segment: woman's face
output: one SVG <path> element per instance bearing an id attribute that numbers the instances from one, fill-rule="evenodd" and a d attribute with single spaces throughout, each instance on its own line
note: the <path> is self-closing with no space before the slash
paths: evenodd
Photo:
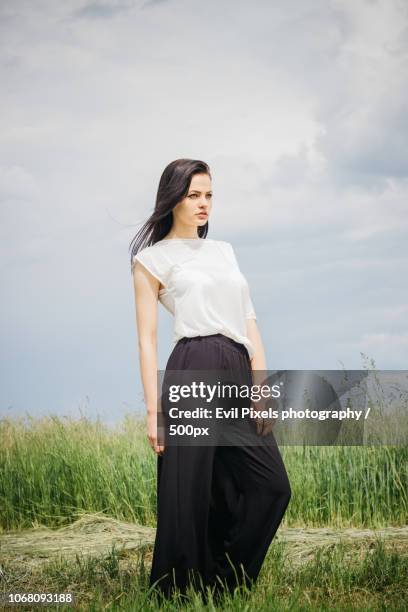
<path id="1" fill-rule="evenodd" d="M 173 210 L 173 214 L 179 223 L 183 225 L 198 227 L 205 225 L 209 217 L 212 205 L 212 198 L 211 179 L 207 174 L 201 173 L 193 175 L 188 192 L 187 196 L 176 205 Z"/>

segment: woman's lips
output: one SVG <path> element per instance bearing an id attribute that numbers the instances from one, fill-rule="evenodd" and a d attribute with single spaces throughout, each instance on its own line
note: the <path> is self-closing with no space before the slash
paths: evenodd
<path id="1" fill-rule="evenodd" d="M 201 218 L 206 218 L 207 216 L 207 214 L 205 213 L 198 213 L 197 216 L 199 216 Z"/>

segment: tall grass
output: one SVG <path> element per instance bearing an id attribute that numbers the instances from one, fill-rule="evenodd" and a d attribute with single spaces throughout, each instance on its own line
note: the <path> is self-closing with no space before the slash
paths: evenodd
<path id="1" fill-rule="evenodd" d="M 156 518 L 156 457 L 148 444 L 144 422 L 129 416 L 113 431 L 99 421 L 95 422 L 83 418 L 76 420 L 49 417 L 41 419 L 4 419 L 0 421 L 0 527 L 5 530 L 24 528 L 39 523 L 53 527 L 74 519 L 77 511 L 103 512 L 120 519 L 139 522 L 154 527 Z M 406 524 L 408 515 L 408 447 L 314 447 L 285 447 L 281 449 L 292 486 L 292 498 L 284 520 L 287 525 L 334 526 L 374 526 Z"/>
<path id="2" fill-rule="evenodd" d="M 30 526 L 36 523 L 55 526 L 73 517 L 74 512 L 84 510 L 100 511 L 119 518 L 153 526 L 155 522 L 156 491 L 155 487 L 156 469 L 155 458 L 145 439 L 144 424 L 136 419 L 126 418 L 116 430 L 111 430 L 99 421 L 94 422 L 84 418 L 76 420 L 49 417 L 41 419 L 25 421 L 8 419 L 0 421 L 0 524 L 4 530 Z"/>
<path id="3" fill-rule="evenodd" d="M 293 493 L 287 516 L 289 524 L 316 526 L 328 525 L 341 527 L 352 526 L 362 526 L 371 527 L 389 525 L 406 525 L 408 517 L 408 448 L 400 446 L 389 447 L 385 446 L 346 446 L 328 447 L 310 446 L 301 448 L 288 446 L 281 449 L 292 487 Z"/>

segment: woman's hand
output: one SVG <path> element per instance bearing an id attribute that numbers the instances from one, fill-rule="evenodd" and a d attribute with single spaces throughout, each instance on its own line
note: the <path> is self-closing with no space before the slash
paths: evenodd
<path id="1" fill-rule="evenodd" d="M 147 431 L 148 429 L 147 435 L 150 445 L 154 451 L 158 455 L 162 455 L 164 451 L 164 445 L 159 445 L 157 437 L 157 411 L 152 410 L 147 412 Z"/>
<path id="2" fill-rule="evenodd" d="M 274 425 L 277 419 L 269 418 L 258 417 L 252 419 L 255 421 L 258 435 L 265 436 L 271 433 Z M 273 410 L 278 410 L 278 405 L 276 399 L 271 397 L 262 398 L 257 401 L 251 400 L 251 408 L 256 411 L 266 411 L 270 408 Z"/>

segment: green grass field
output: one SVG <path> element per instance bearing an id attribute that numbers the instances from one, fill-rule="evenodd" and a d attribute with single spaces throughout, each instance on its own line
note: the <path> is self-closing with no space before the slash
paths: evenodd
<path id="1" fill-rule="evenodd" d="M 156 491 L 156 458 L 147 441 L 144 422 L 128 416 L 115 430 L 83 418 L 77 421 L 55 418 L 22 421 L 3 419 L 0 423 L 0 526 L 3 533 L 44 525 L 55 528 L 74 521 L 82 511 L 104 513 L 110 517 L 151 527 L 155 527 Z M 283 525 L 290 527 L 364 527 L 403 526 L 407 524 L 408 508 L 408 447 L 285 447 L 281 449 L 292 486 L 292 497 Z M 325 547 L 306 563 L 294 566 L 285 554 L 285 545 L 277 542 L 272 544 L 255 589 L 226 600 L 219 609 L 244 610 L 322 609 L 403 610 L 408 590 L 408 570 L 407 551 L 389 549 L 380 541 L 370 547 L 335 545 Z M 86 609 L 159 609 L 159 600 L 148 599 L 146 591 L 147 571 L 143 553 L 134 563 L 120 570 L 120 560 L 114 549 L 110 555 L 54 561 L 42 565 L 23 579 L 15 562 L 9 559 L 1 560 L 2 589 L 60 591 L 71 586 Z M 189 600 L 163 604 L 163 609 L 205 609 L 198 595 L 191 594 Z M 210 602 L 207 609 L 216 609 Z"/>

